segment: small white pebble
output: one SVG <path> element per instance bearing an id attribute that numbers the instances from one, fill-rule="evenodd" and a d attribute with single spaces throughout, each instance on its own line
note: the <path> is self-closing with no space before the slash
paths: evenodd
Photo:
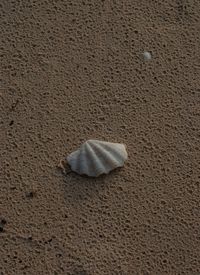
<path id="1" fill-rule="evenodd" d="M 152 57 L 150 52 L 145 51 L 144 53 L 143 51 L 143 56 L 144 60 L 151 60 Z"/>

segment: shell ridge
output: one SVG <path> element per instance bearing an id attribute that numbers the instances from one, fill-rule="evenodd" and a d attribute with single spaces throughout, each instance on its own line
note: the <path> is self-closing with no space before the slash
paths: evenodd
<path id="1" fill-rule="evenodd" d="M 91 147 L 89 143 L 86 143 L 85 145 L 86 149 L 85 147 L 86 157 L 87 155 L 86 160 L 86 164 L 88 165 L 84 166 L 88 168 L 87 169 L 85 173 L 85 174 L 94 176 L 95 173 L 94 173 L 96 169 L 95 168 L 94 162 L 92 161 L 91 157 L 88 157 L 92 154 L 94 155 L 93 149 Z"/>
<path id="2" fill-rule="evenodd" d="M 124 145 L 117 143 L 112 143 L 104 142 L 106 143 L 102 143 L 101 147 L 104 148 L 105 152 L 109 153 L 112 158 L 113 160 L 114 158 L 115 163 L 119 164 L 120 161 L 123 164 L 127 157 L 127 155 Z M 117 148 L 118 150 L 119 148 L 120 152 L 118 152 Z"/>
<path id="3" fill-rule="evenodd" d="M 111 148 L 108 143 L 104 143 L 104 148 L 108 150 L 106 151 L 111 151 L 110 149 L 112 148 L 114 150 L 112 150 L 112 154 L 114 154 L 114 155 L 120 162 L 121 163 L 123 164 L 124 162 L 127 158 L 127 153 L 125 149 L 125 146 L 121 144 L 117 143 L 118 144 L 113 144 L 113 145 Z M 117 145 L 117 148 L 120 149 L 121 153 L 120 151 L 119 153 L 114 145 Z"/>
<path id="4" fill-rule="evenodd" d="M 104 161 L 103 160 L 102 162 L 103 158 L 100 158 L 98 154 L 95 152 L 96 147 L 96 143 L 95 146 L 93 142 L 91 142 L 90 145 L 93 151 L 94 156 L 95 154 L 95 159 L 99 161 L 97 162 L 96 160 L 96 164 L 99 164 L 95 166 L 95 171 L 99 173 L 100 174 L 102 174 L 98 172 L 100 171 L 101 172 L 106 170 L 105 167 Z M 99 146 L 98 148 L 98 152 L 102 153 L 101 152 L 101 147 L 99 151 Z"/>
<path id="5" fill-rule="evenodd" d="M 79 170 L 77 171 L 80 171 L 81 174 L 85 174 L 85 170 L 86 166 L 85 163 L 85 159 L 88 159 L 84 156 L 86 156 L 86 150 L 85 146 L 81 146 L 79 156 L 79 161 L 77 161 Z"/>
<path id="6" fill-rule="evenodd" d="M 78 161 L 76 160 L 80 158 L 80 151 L 77 150 L 77 154 L 74 156 L 73 160 L 72 167 L 74 171 L 79 171 L 80 162 L 76 162 Z"/>
<path id="7" fill-rule="evenodd" d="M 100 158 L 103 165 L 104 169 L 106 172 L 107 174 L 111 169 L 112 171 L 113 166 L 115 167 L 119 166 L 118 165 L 117 161 L 113 158 L 112 154 L 101 145 L 97 143 L 94 143 L 93 145 L 97 151 L 97 153 L 98 151 L 100 155 L 101 154 L 103 150 L 104 155 L 105 156 L 101 158 L 98 156 L 99 160 Z M 110 165 L 109 166 L 106 170 L 106 164 Z"/>

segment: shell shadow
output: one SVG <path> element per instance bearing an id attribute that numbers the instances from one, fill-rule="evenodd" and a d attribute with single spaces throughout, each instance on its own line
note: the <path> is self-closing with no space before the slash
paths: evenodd
<path id="1" fill-rule="evenodd" d="M 123 167 L 119 167 L 108 174 L 104 174 L 99 176 L 100 177 L 90 177 L 86 175 L 79 175 L 74 172 L 68 169 L 66 173 L 62 173 L 62 171 L 57 170 L 57 171 L 62 178 L 62 180 L 64 183 L 65 194 L 64 195 L 65 199 L 69 202 L 70 201 L 74 203 L 76 202 L 77 203 L 81 202 L 87 198 L 90 198 L 98 196 L 100 192 L 104 190 L 109 188 L 110 184 L 110 182 L 114 180 L 116 176 L 120 175 L 123 169 Z"/>

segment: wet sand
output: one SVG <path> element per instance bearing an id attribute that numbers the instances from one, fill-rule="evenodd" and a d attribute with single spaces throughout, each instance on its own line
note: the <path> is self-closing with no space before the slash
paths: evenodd
<path id="1" fill-rule="evenodd" d="M 66 1 L 62 0 L 52 1 L 21 1 L 1 0 L 0 5 L 0 35 L 1 39 L 0 54 L 1 65 L 0 88 L 0 275 L 42 274 L 59 275 L 125 275 L 200 274 L 200 206 L 200 156 L 199 152 L 200 108 L 200 80 L 199 76 L 200 54 L 200 0 L 183 1 L 179 0 L 155 1 L 139 0 L 113 1 Z M 129 158 L 124 167 L 97 179 L 82 177 L 73 173 L 63 175 L 56 165 L 86 140 L 91 138 L 127 144 Z M 152 60 L 145 60 L 142 54 L 145 50 L 152 54 Z"/>

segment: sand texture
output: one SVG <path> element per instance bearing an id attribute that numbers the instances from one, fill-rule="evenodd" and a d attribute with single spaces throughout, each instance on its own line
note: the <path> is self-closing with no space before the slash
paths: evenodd
<path id="1" fill-rule="evenodd" d="M 200 275 L 200 0 L 194 0 L 50 0 L 0 0 L 0 275 L 176 275 Z M 63 175 L 57 167 L 58 163 L 88 139 L 96 139 L 126 144 L 129 158 L 124 167 L 116 170 L 106 176 L 95 178 L 82 177 L 74 173 Z M 150 52 L 151 59 L 144 60 L 144 51 Z"/>

